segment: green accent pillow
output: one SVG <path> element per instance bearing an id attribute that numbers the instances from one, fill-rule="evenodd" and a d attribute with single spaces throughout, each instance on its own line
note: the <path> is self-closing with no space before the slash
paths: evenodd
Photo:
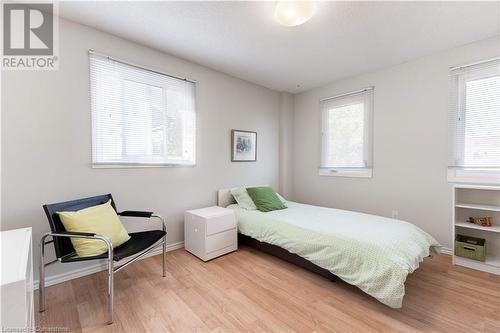
<path id="1" fill-rule="evenodd" d="M 270 187 L 251 187 L 246 189 L 253 202 L 259 211 L 266 212 L 288 208 L 279 198 L 274 190 Z"/>
<path id="2" fill-rule="evenodd" d="M 248 193 L 245 187 L 239 187 L 238 188 L 234 188 L 230 190 L 231 193 L 240 207 L 247 210 L 256 210 L 257 208 Z"/>

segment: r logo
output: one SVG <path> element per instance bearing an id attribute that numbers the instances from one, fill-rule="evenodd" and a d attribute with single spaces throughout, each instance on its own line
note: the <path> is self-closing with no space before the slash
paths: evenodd
<path id="1" fill-rule="evenodd" d="M 48 56 L 53 55 L 54 47 L 54 39 L 53 4 L 47 3 L 12 3 L 8 4 L 4 4 L 3 13 L 3 43 L 4 55 L 14 56 L 25 55 L 31 55 Z"/>

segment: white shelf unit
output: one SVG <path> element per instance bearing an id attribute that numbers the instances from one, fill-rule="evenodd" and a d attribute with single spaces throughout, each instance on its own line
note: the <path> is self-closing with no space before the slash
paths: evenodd
<path id="1" fill-rule="evenodd" d="M 457 256 L 453 254 L 453 264 L 487 272 L 493 274 L 500 275 L 500 186 L 472 185 L 456 184 L 453 189 L 453 246 L 455 246 L 455 239 L 457 234 L 482 238 L 486 239 L 486 259 L 484 262 L 461 257 Z M 468 217 L 481 217 L 488 216 L 492 217 L 492 227 L 485 227 L 467 222 Z"/>

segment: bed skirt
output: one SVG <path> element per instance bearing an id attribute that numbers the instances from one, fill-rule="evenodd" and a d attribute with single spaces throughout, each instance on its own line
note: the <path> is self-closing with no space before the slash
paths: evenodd
<path id="1" fill-rule="evenodd" d="M 261 242 L 251 237 L 238 233 L 238 244 L 244 244 L 251 247 L 286 261 L 302 268 L 320 275 L 332 281 L 335 281 L 337 277 L 329 271 L 316 265 L 309 261 L 278 246 L 263 242 Z"/>

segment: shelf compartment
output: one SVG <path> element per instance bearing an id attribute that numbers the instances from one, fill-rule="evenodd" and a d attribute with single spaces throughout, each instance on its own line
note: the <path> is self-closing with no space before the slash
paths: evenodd
<path id="1" fill-rule="evenodd" d="M 459 208 L 463 208 L 479 210 L 491 211 L 500 212 L 500 206 L 495 205 L 477 204 L 469 203 L 457 202 L 455 205 L 455 207 Z"/>
<path id="2" fill-rule="evenodd" d="M 466 228 L 480 230 L 484 231 L 500 233 L 500 226 L 496 225 L 492 225 L 491 227 L 486 227 L 471 223 L 467 222 L 462 222 L 458 221 L 454 223 L 456 227 Z"/>
<path id="3" fill-rule="evenodd" d="M 487 272 L 493 274 L 500 275 L 500 257 L 496 256 L 492 254 L 487 253 L 485 262 L 478 261 L 466 258 L 461 257 L 454 255 L 454 264 L 474 269 Z"/>

